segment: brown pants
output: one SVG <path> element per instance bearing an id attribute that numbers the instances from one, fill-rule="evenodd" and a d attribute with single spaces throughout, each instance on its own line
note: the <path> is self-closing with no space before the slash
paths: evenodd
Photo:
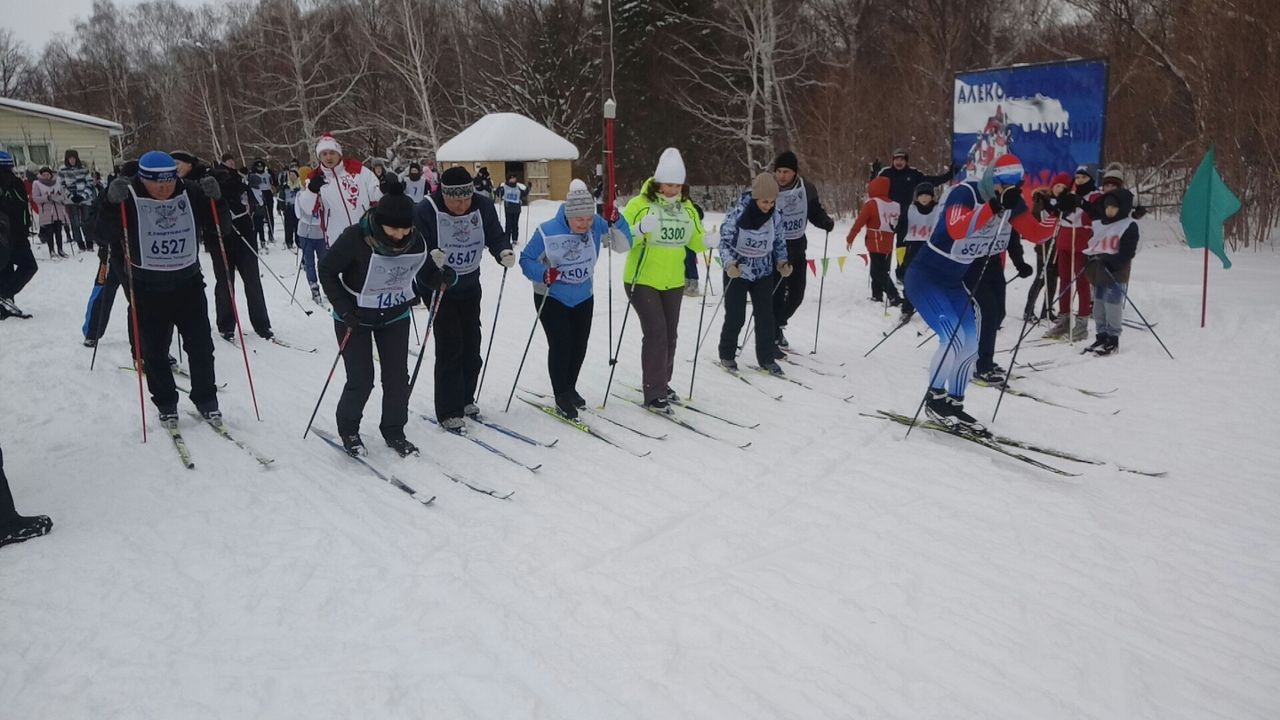
<path id="1" fill-rule="evenodd" d="M 683 286 L 664 291 L 638 284 L 628 289 L 627 294 L 640 322 L 643 337 L 641 352 L 644 400 L 648 402 L 666 395 L 674 369 L 674 360 L 677 343 L 679 314 L 683 295 Z"/>

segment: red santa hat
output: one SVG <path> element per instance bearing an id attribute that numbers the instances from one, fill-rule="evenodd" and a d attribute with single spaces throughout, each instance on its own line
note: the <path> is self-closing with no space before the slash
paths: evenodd
<path id="1" fill-rule="evenodd" d="M 326 150 L 333 150 L 341 154 L 342 150 L 341 146 L 330 133 L 326 132 L 318 141 L 316 147 L 316 154 L 318 157 L 320 153 Z"/>

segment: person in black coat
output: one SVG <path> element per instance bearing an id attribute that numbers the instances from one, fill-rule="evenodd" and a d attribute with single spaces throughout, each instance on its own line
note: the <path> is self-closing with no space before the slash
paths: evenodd
<path id="1" fill-rule="evenodd" d="M 909 165 L 909 153 L 904 148 L 894 149 L 891 164 L 880 169 L 875 176 L 888 178 L 890 182 L 889 198 L 900 205 L 901 212 L 900 217 L 905 218 L 914 200 L 914 190 L 920 184 L 926 182 L 936 187 L 949 182 L 955 175 L 958 168 L 953 164 L 947 172 L 928 176 L 918 169 Z M 902 279 L 904 271 L 901 261 L 905 249 L 906 223 L 899 223 L 896 235 L 896 245 L 899 259 L 898 278 Z"/>
<path id="2" fill-rule="evenodd" d="M 0 319 L 12 316 L 26 316 L 13 301 L 16 296 L 34 276 L 38 268 L 29 239 L 32 222 L 29 199 L 23 179 L 14 174 L 14 159 L 8 152 L 0 151 L 0 213 L 7 219 L 8 231 L 0 233 Z"/>
<path id="3" fill-rule="evenodd" d="M 354 225 L 345 229 L 318 264 L 319 281 L 331 304 L 336 336 L 342 353 L 347 380 L 338 403 L 335 421 L 345 450 L 354 456 L 366 452 L 359 433 L 364 407 L 374 386 L 373 345 L 377 345 L 383 394 L 380 429 L 386 444 L 403 457 L 418 451 L 417 447 L 406 439 L 404 429 L 408 419 L 409 379 L 407 365 L 411 310 L 425 290 L 450 286 L 457 278 L 450 271 L 431 273 L 425 240 L 414 227 L 414 204 L 402 191 L 392 191 Z"/>
<path id="4" fill-rule="evenodd" d="M 811 223 L 829 234 L 834 227 L 834 223 L 821 204 L 816 187 L 798 174 L 798 159 L 794 152 L 788 150 L 779 154 L 773 163 L 775 179 L 780 188 L 777 200 L 777 210 L 782 222 L 788 250 L 788 264 L 797 271 L 784 278 L 780 273 L 775 273 L 773 298 L 778 350 L 776 356 L 782 358 L 782 348 L 790 347 L 784 332 L 789 320 L 803 302 L 807 283 L 807 244 L 806 227 Z"/>

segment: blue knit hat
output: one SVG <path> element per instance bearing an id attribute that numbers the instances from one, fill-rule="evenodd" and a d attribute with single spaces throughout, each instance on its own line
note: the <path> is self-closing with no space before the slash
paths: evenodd
<path id="1" fill-rule="evenodd" d="M 14 167 L 15 163 L 13 156 L 9 152 L 0 150 L 0 167 Z"/>
<path id="2" fill-rule="evenodd" d="M 150 151 L 141 156 L 138 162 L 138 177 L 145 180 L 158 181 L 173 180 L 177 178 L 177 167 L 174 158 L 167 153 L 159 151 Z"/>

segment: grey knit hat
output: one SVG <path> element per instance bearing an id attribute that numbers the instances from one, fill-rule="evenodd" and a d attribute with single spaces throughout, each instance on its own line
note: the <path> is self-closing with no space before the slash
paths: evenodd
<path id="1" fill-rule="evenodd" d="M 570 184 L 564 204 L 565 218 L 585 217 L 595 215 L 595 200 L 587 186 L 582 180 L 574 179 Z"/>
<path id="2" fill-rule="evenodd" d="M 1108 165 L 1102 175 L 1102 182 L 1106 183 L 1108 179 L 1114 179 L 1119 186 L 1124 187 L 1124 169 L 1123 165 L 1117 162 L 1113 162 Z"/>

